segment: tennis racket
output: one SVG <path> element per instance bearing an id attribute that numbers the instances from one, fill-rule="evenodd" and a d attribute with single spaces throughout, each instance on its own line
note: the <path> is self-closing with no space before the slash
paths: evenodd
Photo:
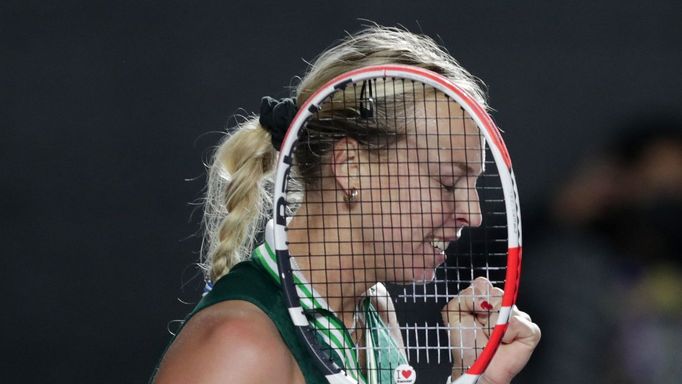
<path id="1" fill-rule="evenodd" d="M 338 76 L 316 91 L 299 109 L 283 141 L 277 161 L 273 195 L 273 219 L 266 233 L 270 266 L 277 271 L 293 323 L 330 383 L 444 383 L 450 375 L 453 383 L 475 383 L 491 361 L 505 331 L 517 296 L 521 256 L 521 225 L 518 196 L 508 151 L 493 120 L 476 100 L 445 77 L 423 68 L 397 65 L 364 67 Z"/>

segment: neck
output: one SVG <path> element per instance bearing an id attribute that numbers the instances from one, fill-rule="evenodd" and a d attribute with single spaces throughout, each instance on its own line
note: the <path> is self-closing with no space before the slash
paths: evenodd
<path id="1" fill-rule="evenodd" d="M 349 223 L 344 223 L 342 218 L 337 215 L 306 214 L 306 206 L 302 206 L 288 226 L 289 250 L 299 267 L 300 271 L 312 286 L 327 302 L 331 310 L 336 313 L 350 330 L 357 303 L 370 287 L 376 284 L 376 279 L 371 268 L 366 268 L 364 254 L 361 241 L 350 242 L 352 230 L 339 231 L 338 228 L 349 228 Z"/>

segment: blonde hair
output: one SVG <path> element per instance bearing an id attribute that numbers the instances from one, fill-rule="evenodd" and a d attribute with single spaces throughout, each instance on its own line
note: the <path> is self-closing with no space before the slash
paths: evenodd
<path id="1" fill-rule="evenodd" d="M 211 281 L 215 281 L 228 272 L 232 266 L 248 258 L 256 236 L 270 209 L 270 195 L 269 190 L 276 152 L 271 143 L 270 133 L 259 124 L 258 117 L 253 117 L 239 125 L 231 134 L 227 134 L 216 150 L 210 165 L 204 215 L 204 241 L 202 247 L 202 265 Z M 481 84 L 441 47 L 429 37 L 412 33 L 402 29 L 372 25 L 355 34 L 349 35 L 337 44 L 324 52 L 312 63 L 296 89 L 295 95 L 298 105 L 302 105 L 311 94 L 324 84 L 336 76 L 351 70 L 369 65 L 396 64 L 412 65 L 428 69 L 447 77 L 480 103 L 486 107 L 485 96 Z M 315 163 L 306 161 L 306 157 L 326 155 L 329 145 L 320 147 L 299 146 L 311 153 L 295 152 L 300 164 Z M 386 132 L 386 126 L 370 130 L 372 135 L 393 134 L 397 132 Z M 339 126 L 334 136 L 352 135 L 351 130 Z M 306 174 L 315 170 L 301 171 L 303 181 L 314 179 Z"/>

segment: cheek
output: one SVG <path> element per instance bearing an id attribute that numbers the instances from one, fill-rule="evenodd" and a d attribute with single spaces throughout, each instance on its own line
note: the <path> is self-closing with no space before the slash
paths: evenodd
<path id="1" fill-rule="evenodd" d="M 422 188 L 419 184 L 413 185 L 405 183 L 394 189 L 398 196 L 392 195 L 392 200 L 376 205 L 382 208 L 380 218 L 381 228 L 380 232 L 384 242 L 393 242 L 392 249 L 397 252 L 411 253 L 437 228 L 442 226 L 446 218 L 444 214 L 442 199 L 440 188 Z"/>
<path id="2" fill-rule="evenodd" d="M 444 221 L 444 196 L 440 187 L 434 180 L 420 172 L 420 168 L 415 164 L 401 165 L 390 163 L 381 168 L 372 168 L 373 175 L 364 179 L 363 187 L 365 191 L 361 197 L 361 207 L 362 225 L 366 241 L 383 242 L 387 253 L 408 251 L 419 243 L 436 228 L 440 227 Z M 403 244 L 390 244 L 399 242 Z"/>
<path id="3" fill-rule="evenodd" d="M 421 184 L 412 187 L 405 201 L 409 201 L 409 212 L 413 226 L 422 229 L 424 233 L 428 233 L 441 226 L 445 219 L 446 207 L 445 200 L 447 196 L 443 194 L 440 185 L 432 185 L 435 183 L 429 178 L 426 177 L 421 179 Z"/>

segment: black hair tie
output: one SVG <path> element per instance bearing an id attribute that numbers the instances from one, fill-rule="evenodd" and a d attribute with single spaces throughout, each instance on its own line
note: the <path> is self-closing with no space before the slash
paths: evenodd
<path id="1" fill-rule="evenodd" d="M 286 133 L 291 122 L 297 113 L 298 109 L 294 98 L 285 98 L 278 100 L 267 96 L 262 98 L 261 102 L 259 122 L 261 126 L 271 133 L 272 139 L 272 144 L 275 149 L 279 151 Z"/>

